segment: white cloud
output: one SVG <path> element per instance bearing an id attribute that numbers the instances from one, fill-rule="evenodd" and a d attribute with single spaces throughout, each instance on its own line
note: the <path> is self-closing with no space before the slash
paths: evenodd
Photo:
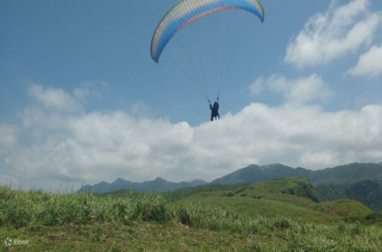
<path id="1" fill-rule="evenodd" d="M 62 128 L 65 128 L 66 124 L 65 120 L 68 120 L 59 113 L 55 112 L 46 113 L 46 112 L 40 108 L 29 107 L 24 110 L 24 113 L 22 114 L 23 126 L 26 127 L 37 127 L 42 129 L 46 129 L 55 130 Z"/>
<path id="2" fill-rule="evenodd" d="M 41 85 L 31 84 L 29 90 L 29 94 L 46 108 L 51 110 L 71 112 L 81 110 L 83 105 L 78 101 L 72 96 L 63 90 L 62 89 L 48 88 L 44 89 Z"/>
<path id="3" fill-rule="evenodd" d="M 85 103 L 87 102 L 89 97 L 93 97 L 100 98 L 102 97 L 102 94 L 97 90 L 101 87 L 104 92 L 106 87 L 107 87 L 107 83 L 105 82 L 83 82 L 79 88 L 77 88 L 73 91 L 73 95 L 77 100 L 83 102 L 81 103 Z"/>
<path id="4" fill-rule="evenodd" d="M 306 78 L 301 78 L 293 80 L 289 80 L 285 77 L 279 74 L 275 74 L 266 79 L 262 77 L 255 81 L 255 84 L 263 87 L 267 87 L 271 92 L 281 93 L 284 97 L 285 101 L 287 105 L 303 105 L 309 103 L 320 101 L 323 101 L 332 96 L 333 94 L 330 90 L 328 85 L 323 81 L 321 77 L 314 74 Z"/>
<path id="5" fill-rule="evenodd" d="M 304 29 L 300 31 L 299 35 L 289 43 L 284 61 L 299 68 L 326 64 L 333 60 L 344 56 L 350 52 L 354 52 L 363 45 L 369 45 L 382 21 L 382 17 L 380 13 L 371 13 L 369 7 L 370 3 L 369 0 L 355 0 L 341 7 L 336 6 L 337 1 L 333 1 L 326 13 L 321 13 L 314 16 L 305 24 Z"/>
<path id="6" fill-rule="evenodd" d="M 257 79 L 253 84 L 249 85 L 249 88 L 251 95 L 255 95 L 253 96 L 260 94 L 264 89 L 264 81 L 263 77 L 261 77 Z"/>
<path id="7" fill-rule="evenodd" d="M 362 55 L 359 60 L 356 66 L 350 69 L 347 73 L 348 74 L 355 76 L 367 76 L 374 77 L 378 75 L 382 74 L 382 44 L 380 47 L 376 46 L 371 47 L 370 51 Z"/>
<path id="8" fill-rule="evenodd" d="M 142 116 L 146 116 L 146 117 L 151 115 L 151 112 L 149 107 L 143 102 L 139 100 L 132 104 L 131 109 L 131 111 L 133 115 Z"/>
<path id="9" fill-rule="evenodd" d="M 137 116 L 130 112 L 120 111 L 81 113 L 74 114 L 40 109 L 26 109 L 23 115 L 24 131 L 19 133 L 26 136 L 40 132 L 41 138 L 30 138 L 32 142 L 29 146 L 17 144 L 17 137 L 6 141 L 9 150 L 5 154 L 5 162 L 9 167 L 7 176 L 21 180 L 24 188 L 45 185 L 45 189 L 56 188 L 69 181 L 77 190 L 85 179 L 85 184 L 94 184 L 103 180 L 111 182 L 120 177 L 128 180 L 139 181 L 154 179 L 158 176 L 174 181 L 188 181 L 198 178 L 211 180 L 253 163 L 258 164 L 281 163 L 295 167 L 300 166 L 312 169 L 324 168 L 351 162 L 376 162 L 382 160 L 382 105 L 368 105 L 357 111 L 324 112 L 319 106 L 307 104 L 328 97 L 322 93 L 329 92 L 324 82 L 317 75 L 295 80 L 288 80 L 280 75 L 274 75 L 266 79 L 261 79 L 264 86 L 284 95 L 287 104 L 276 107 L 270 107 L 263 104 L 251 104 L 236 114 L 227 113 L 220 121 L 205 123 L 192 128 L 187 122 L 172 123 L 168 120 Z M 3 135 L 16 135 L 13 127 L 3 125 Z M 290 106 L 293 102 L 299 101 L 297 106 Z M 302 87 L 307 84 L 309 88 Z"/>
<path id="10" fill-rule="evenodd" d="M 64 182 L 68 179 L 80 185 L 80 180 L 85 179 L 86 183 L 95 183 L 105 180 L 111 182 L 120 177 L 135 181 L 148 180 L 160 176 L 173 181 L 189 180 L 200 178 L 211 180 L 252 163 L 264 164 L 278 162 L 289 165 L 317 169 L 355 161 L 378 161 L 382 159 L 382 106 L 366 106 L 360 111 L 341 111 L 333 113 L 324 112 L 317 106 L 307 106 L 293 107 L 287 106 L 271 107 L 261 104 L 251 104 L 235 115 L 227 114 L 219 121 L 213 123 L 209 122 L 193 128 L 185 122 L 173 124 L 167 120 L 159 119 L 137 118 L 123 111 L 104 113 L 92 113 L 63 120 L 66 124 L 66 134 L 50 132 L 44 141 L 25 147 L 15 148 L 6 161 L 13 169 L 13 177 L 23 176 L 30 180 L 46 180 Z"/>
<path id="11" fill-rule="evenodd" d="M 3 124 L 1 125 L 0 123 L 0 154 L 2 153 L 6 153 L 7 151 L 15 146 L 16 146 L 18 137 L 17 136 L 17 127 L 13 125 Z"/>
<path id="12" fill-rule="evenodd" d="M 321 152 L 314 152 L 308 151 L 301 156 L 300 161 L 301 165 L 304 167 L 309 167 L 319 169 L 332 167 L 334 165 L 340 165 L 340 163 L 338 159 L 337 153 L 333 153 L 325 151 Z"/>

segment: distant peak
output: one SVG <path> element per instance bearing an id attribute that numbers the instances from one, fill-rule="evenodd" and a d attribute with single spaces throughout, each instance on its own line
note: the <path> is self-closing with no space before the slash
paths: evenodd
<path id="1" fill-rule="evenodd" d="M 278 166 L 287 167 L 285 165 L 278 163 L 275 163 L 266 165 L 262 166 L 264 167 L 273 167 Z"/>
<path id="2" fill-rule="evenodd" d="M 153 181 L 161 181 L 166 182 L 166 180 L 162 178 L 158 177 Z"/>
<path id="3" fill-rule="evenodd" d="M 261 166 L 256 164 L 252 164 L 247 167 L 259 167 Z"/>
<path id="4" fill-rule="evenodd" d="M 117 178 L 114 182 L 114 183 L 117 182 L 127 182 L 127 181 L 121 178 Z"/>
<path id="5" fill-rule="evenodd" d="M 119 178 L 115 180 L 112 184 L 112 185 L 116 185 L 117 183 L 117 185 L 124 184 L 132 183 L 132 182 L 125 180 L 121 178 Z"/>
<path id="6" fill-rule="evenodd" d="M 250 169 L 253 168 L 251 169 L 257 168 L 261 168 L 261 166 L 254 164 L 252 164 L 246 167 L 241 169 L 241 170 L 246 169 Z"/>
<path id="7" fill-rule="evenodd" d="M 200 182 L 207 183 L 205 180 L 201 179 L 196 179 L 190 182 L 191 183 L 196 182 Z"/>

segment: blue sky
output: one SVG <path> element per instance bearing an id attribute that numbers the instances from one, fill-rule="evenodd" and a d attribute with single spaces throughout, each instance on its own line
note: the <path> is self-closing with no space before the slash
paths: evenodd
<path id="1" fill-rule="evenodd" d="M 58 184 L 69 181 L 77 187 L 82 180 L 89 184 L 104 180 L 111 182 L 120 177 L 134 181 L 143 181 L 160 176 L 173 181 L 189 180 L 199 178 L 210 180 L 252 163 L 262 164 L 275 163 L 319 169 L 354 161 L 374 162 L 382 161 L 382 107 L 381 103 L 382 49 L 382 2 L 374 0 L 332 1 L 262 1 L 265 11 L 265 22 L 261 23 L 257 17 L 242 11 L 222 11 L 199 19 L 184 28 L 168 45 L 157 64 L 150 58 L 150 44 L 153 33 L 162 16 L 175 4 L 176 0 L 144 1 L 19 1 L 0 1 L 0 177 L 0 183 L 24 181 L 26 187 L 34 186 L 56 188 Z M 208 103 L 197 91 L 186 75 L 196 80 L 205 74 L 213 100 L 214 82 L 230 69 L 225 87 L 221 96 L 221 121 L 210 124 Z M 188 63 L 181 45 L 189 53 L 197 74 Z M 186 74 L 179 70 L 177 63 L 185 70 Z M 234 60 L 230 68 L 231 54 Z"/>

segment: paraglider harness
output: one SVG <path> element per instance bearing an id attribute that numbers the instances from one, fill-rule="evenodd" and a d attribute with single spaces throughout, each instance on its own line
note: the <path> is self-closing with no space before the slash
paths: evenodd
<path id="1" fill-rule="evenodd" d="M 211 104 L 209 99 L 208 101 L 210 106 L 211 114 L 211 120 L 212 122 L 214 118 L 220 119 L 220 116 L 218 111 L 219 107 L 219 102 L 218 104 L 219 98 L 220 97 L 218 97 L 216 102 L 215 102 L 213 106 Z"/>

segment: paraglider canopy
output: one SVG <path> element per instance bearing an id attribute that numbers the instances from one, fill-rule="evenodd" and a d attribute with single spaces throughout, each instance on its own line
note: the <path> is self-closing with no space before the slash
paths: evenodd
<path id="1" fill-rule="evenodd" d="M 241 9 L 252 13 L 259 17 L 262 22 L 264 21 L 264 10 L 259 0 L 181 0 L 163 17 L 154 33 L 151 45 L 151 56 L 154 61 L 158 63 L 162 52 L 170 40 L 174 36 L 185 26 L 195 20 L 203 16 L 213 12 L 229 9 Z"/>

